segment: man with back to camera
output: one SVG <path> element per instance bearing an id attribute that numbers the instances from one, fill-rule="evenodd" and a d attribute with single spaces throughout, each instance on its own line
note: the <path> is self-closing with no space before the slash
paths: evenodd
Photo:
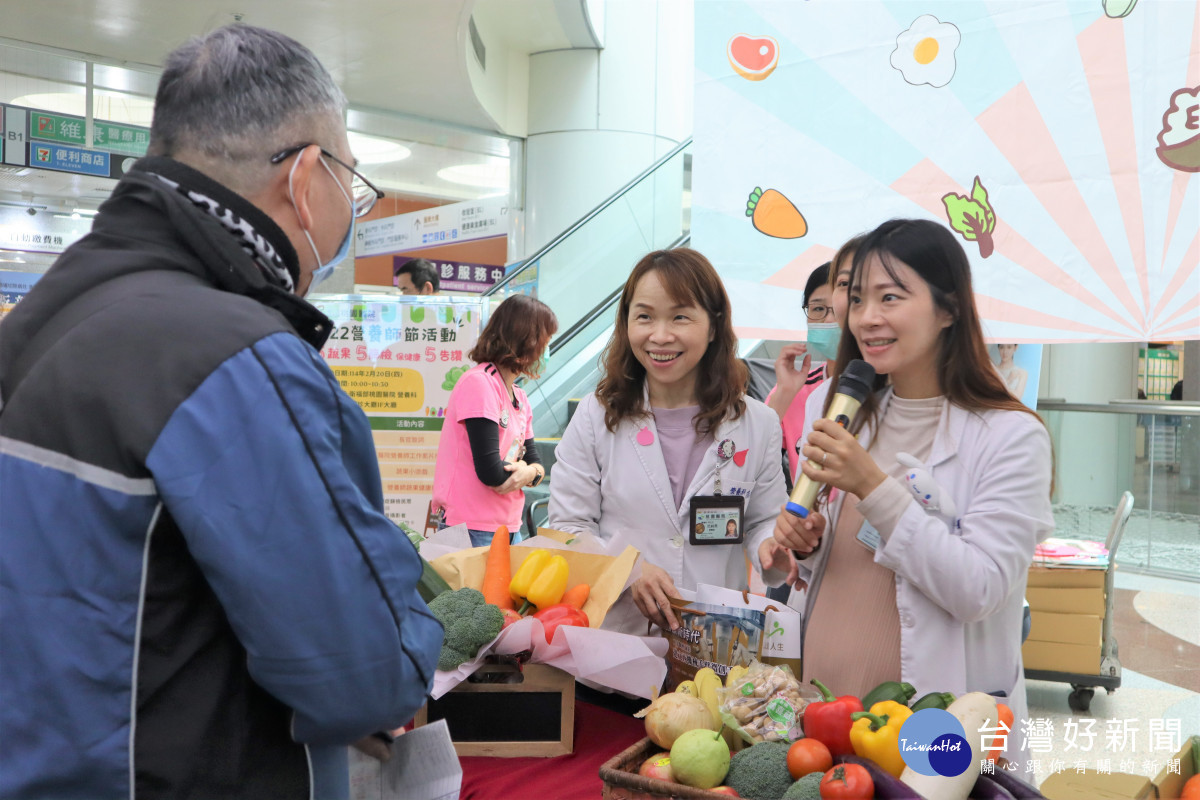
<path id="1" fill-rule="evenodd" d="M 355 173 L 344 122 L 345 97 L 309 50 L 279 33 L 237 24 L 191 41 L 167 57 L 158 89 L 149 149 L 101 207 L 91 233 L 67 250 L 4 321 L 0 341 L 0 508 L 4 509 L 0 586 L 0 798 L 336 797 L 348 795 L 347 744 L 407 722 L 426 699 L 442 641 L 442 630 L 415 589 L 422 567 L 413 545 L 384 514 L 380 476 L 367 420 L 318 355 L 332 323 L 302 298 L 345 256 L 353 221 L 382 195 Z"/>
<path id="2" fill-rule="evenodd" d="M 438 293 L 440 286 L 440 277 L 436 266 L 431 262 L 425 259 L 411 259 L 395 269 L 394 284 L 405 295 L 434 295 Z"/>

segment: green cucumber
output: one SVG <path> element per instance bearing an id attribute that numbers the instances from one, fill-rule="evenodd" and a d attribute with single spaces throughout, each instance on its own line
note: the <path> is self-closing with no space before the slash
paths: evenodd
<path id="1" fill-rule="evenodd" d="M 863 709 L 869 711 L 874 704 L 884 701 L 893 701 L 906 706 L 915 694 L 915 688 L 909 683 L 893 681 L 887 681 L 879 685 L 866 694 L 862 699 Z"/>
<path id="2" fill-rule="evenodd" d="M 912 704 L 911 709 L 914 712 L 930 708 L 946 710 L 955 699 L 953 694 L 946 692 L 933 692 L 925 695 Z"/>
<path id="3" fill-rule="evenodd" d="M 417 585 L 417 590 L 422 599 L 427 603 L 431 602 L 434 598 L 443 593 L 451 590 L 449 585 L 424 558 L 421 558 L 422 568 L 422 574 Z"/>

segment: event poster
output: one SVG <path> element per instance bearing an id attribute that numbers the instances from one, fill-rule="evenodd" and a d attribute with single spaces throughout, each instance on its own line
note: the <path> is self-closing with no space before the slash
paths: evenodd
<path id="1" fill-rule="evenodd" d="M 41 273 L 30 273 L 0 270 L 0 321 L 19 302 L 41 276 Z"/>
<path id="2" fill-rule="evenodd" d="M 989 341 L 1018 343 L 1017 362 L 1031 343 L 1200 339 L 1200 3 L 1139 0 L 708 0 L 696 4 L 693 244 L 717 265 L 733 299 L 735 327 L 742 338 L 803 340 L 802 292 L 806 276 L 849 238 L 894 217 L 935 219 L 951 229 L 970 259 L 976 300 Z"/>
<path id="3" fill-rule="evenodd" d="M 412 537 L 423 535 L 432 491 L 436 454 L 450 393 L 459 377 L 473 365 L 467 355 L 480 335 L 486 302 L 460 298 L 370 295 L 328 295 L 311 298 L 314 305 L 333 320 L 334 330 L 321 352 L 345 391 L 360 405 L 370 420 L 379 461 L 387 515 Z"/>

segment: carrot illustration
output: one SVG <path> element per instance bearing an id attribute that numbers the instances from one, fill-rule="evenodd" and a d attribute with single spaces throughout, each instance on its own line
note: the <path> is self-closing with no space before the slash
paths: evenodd
<path id="1" fill-rule="evenodd" d="M 763 234 L 777 238 L 791 239 L 803 237 L 807 232 L 807 223 L 800 211 L 781 193 L 773 189 L 763 190 L 757 186 L 748 198 L 746 216 L 751 217 L 754 227 Z"/>

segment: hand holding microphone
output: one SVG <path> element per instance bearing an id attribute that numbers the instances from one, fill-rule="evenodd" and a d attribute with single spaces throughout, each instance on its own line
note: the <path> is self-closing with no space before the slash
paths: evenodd
<path id="1" fill-rule="evenodd" d="M 861 405 L 871 392 L 875 377 L 875 369 L 864 361 L 856 359 L 849 362 L 839 378 L 834 395 L 824 418 L 833 422 L 844 428 L 848 428 Z M 808 474 L 797 474 L 790 500 L 784 508 L 791 514 L 801 519 L 808 518 L 813 509 L 818 493 L 825 482 L 811 478 Z M 809 460 L 810 468 L 819 470 L 823 465 Z M 795 553 L 796 558 L 803 559 L 809 554 Z"/>

